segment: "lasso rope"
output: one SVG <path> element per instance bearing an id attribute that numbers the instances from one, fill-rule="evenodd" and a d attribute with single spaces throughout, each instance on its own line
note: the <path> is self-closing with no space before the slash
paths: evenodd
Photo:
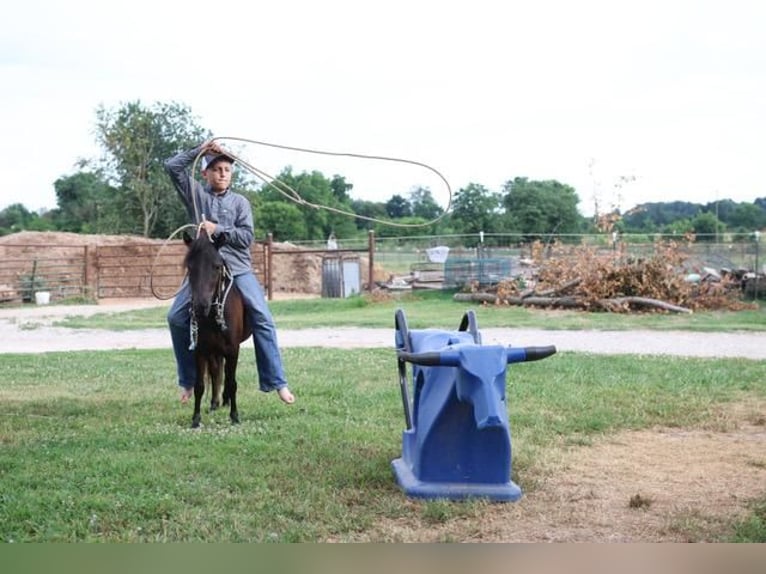
<path id="1" fill-rule="evenodd" d="M 442 214 L 431 220 L 420 223 L 401 223 L 358 214 L 330 206 L 312 203 L 302 198 L 298 192 L 286 183 L 258 168 L 228 150 L 224 153 L 233 159 L 263 182 L 291 201 L 313 209 L 323 209 L 338 214 L 393 227 L 408 228 L 426 227 L 434 224 L 447 215 L 452 204 L 452 190 L 450 184 L 440 171 L 422 162 L 400 158 L 344 152 L 337 152 L 284 145 L 238 137 L 226 136 L 213 137 L 210 142 L 221 140 L 236 141 L 280 149 L 322 155 L 394 162 L 422 167 L 436 174 L 446 187 L 448 194 L 448 203 Z M 198 235 L 204 220 L 205 214 L 200 215 L 196 188 L 192 182 L 191 189 L 193 209 L 196 223 L 183 225 L 174 231 L 164 242 L 158 251 L 150 269 L 150 290 L 157 299 L 166 300 L 174 298 L 180 290 L 180 286 L 171 296 L 165 297 L 157 293 L 153 282 L 155 265 L 164 248 L 178 233 L 190 227 L 196 228 Z M 193 180 L 200 158 L 209 152 L 205 150 L 199 152 L 191 165 L 191 176 Z"/>
<path id="2" fill-rule="evenodd" d="M 369 155 L 345 152 L 337 152 L 277 144 L 238 137 L 220 136 L 212 138 L 210 142 L 221 140 L 238 141 L 280 149 L 322 155 L 394 162 L 416 166 L 429 170 L 438 176 L 444 184 L 448 192 L 448 203 L 442 214 L 431 220 L 420 223 L 401 223 L 358 214 L 330 206 L 312 203 L 302 198 L 298 192 L 286 183 L 252 165 L 245 160 L 228 150 L 224 153 L 232 158 L 266 184 L 270 185 L 286 198 L 300 205 L 315 209 L 323 209 L 338 214 L 393 227 L 408 228 L 426 227 L 434 224 L 446 216 L 450 209 L 452 202 L 452 189 L 446 178 L 436 169 L 424 163 L 412 160 L 376 155 Z M 209 152 L 201 151 L 195 159 L 192 165 L 192 174 L 196 173 L 196 166 L 201 157 Z M 196 202 L 196 194 L 193 198 L 195 216 L 199 221 L 199 212 Z"/>
<path id="3" fill-rule="evenodd" d="M 150 280 L 150 291 L 158 300 L 168 300 L 175 297 L 180 289 L 180 287 L 171 295 L 166 297 L 161 295 L 156 291 L 153 280 L 154 278 L 154 270 L 160 255 L 169 242 L 180 232 L 188 228 L 192 228 L 196 229 L 196 236 L 198 238 L 204 224 L 204 213 L 203 216 L 203 220 L 198 224 L 185 224 L 173 231 L 167 239 L 166 238 L 154 258 L 150 270 L 149 278 Z M 211 244 L 214 240 L 208 235 Z M 186 278 L 186 272 L 183 277 Z"/>
<path id="4" fill-rule="evenodd" d="M 150 291 L 158 300 L 168 300 L 174 298 L 180 290 L 180 286 L 172 295 L 168 296 L 160 295 L 157 291 L 154 284 L 154 271 L 158 260 L 164 249 L 175 236 L 182 231 L 188 228 L 194 228 L 199 230 L 199 226 L 196 224 L 185 224 L 172 232 L 164 241 L 158 250 L 151 265 L 149 275 Z M 184 273 L 184 278 L 187 276 Z M 181 283 L 183 285 L 183 279 Z"/>

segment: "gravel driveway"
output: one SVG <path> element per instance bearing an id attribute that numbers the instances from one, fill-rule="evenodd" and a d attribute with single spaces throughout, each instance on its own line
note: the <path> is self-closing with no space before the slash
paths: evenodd
<path id="1" fill-rule="evenodd" d="M 558 351 L 572 351 L 599 354 L 640 354 L 700 357 L 738 357 L 752 359 L 766 359 L 766 333 L 700 333 L 680 331 L 560 331 L 537 329 L 487 328 L 480 329 L 483 343 L 522 346 L 555 345 Z M 124 311 L 143 307 L 164 306 L 166 302 L 151 300 L 142 300 L 92 305 L 70 306 L 44 306 L 0 309 L 0 324 L 5 335 L 0 344 L 0 353 L 39 353 L 57 351 L 170 348 L 170 338 L 167 329 L 134 330 L 118 332 L 96 329 L 72 329 L 50 326 L 53 322 L 67 316 L 86 316 L 98 313 Z M 279 341 L 281 348 L 306 346 L 352 348 L 379 347 L 394 347 L 394 329 L 377 329 L 337 327 L 333 328 L 299 330 L 279 329 Z M 250 340 L 245 346 L 253 346 Z"/>

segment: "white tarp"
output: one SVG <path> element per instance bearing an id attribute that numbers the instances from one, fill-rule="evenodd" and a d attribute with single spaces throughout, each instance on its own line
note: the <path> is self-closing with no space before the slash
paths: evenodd
<path id="1" fill-rule="evenodd" d="M 444 263 L 447 259 L 449 251 L 449 247 L 445 246 L 437 246 L 430 248 L 426 249 L 427 259 L 428 257 L 429 262 L 436 263 Z"/>

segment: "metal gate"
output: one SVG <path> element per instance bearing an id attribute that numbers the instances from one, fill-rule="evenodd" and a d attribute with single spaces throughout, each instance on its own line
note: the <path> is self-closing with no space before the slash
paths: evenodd
<path id="1" fill-rule="evenodd" d="M 97 276 L 96 297 L 101 298 L 141 298 L 157 296 L 164 298 L 171 298 L 179 288 L 185 273 L 183 262 L 186 252 L 186 245 L 180 240 L 159 244 L 138 244 L 106 245 L 98 246 L 96 261 Z M 264 268 L 263 246 L 255 243 L 251 250 L 253 266 L 257 273 Z"/>
<path id="2" fill-rule="evenodd" d="M 53 301 L 85 296 L 89 296 L 87 266 L 88 246 L 62 246 L 58 244 L 2 244 L 0 248 L 0 302 L 5 303 L 33 302 L 37 292 L 49 293 L 49 300 Z"/>

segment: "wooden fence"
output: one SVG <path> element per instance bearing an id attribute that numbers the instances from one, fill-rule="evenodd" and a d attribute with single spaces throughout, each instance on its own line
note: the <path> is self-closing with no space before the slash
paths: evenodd
<path id="1" fill-rule="evenodd" d="M 0 303 L 20 303 L 35 302 L 35 292 L 48 292 L 50 302 L 80 298 L 143 298 L 157 296 L 171 299 L 185 275 L 182 263 L 186 248 L 181 240 L 164 244 L 126 242 L 126 244 L 65 246 L 58 244 L 0 244 Z M 254 271 L 262 277 L 266 274 L 264 250 L 266 245 L 258 242 L 252 249 Z"/>
<path id="2" fill-rule="evenodd" d="M 156 296 L 164 299 L 173 297 L 184 276 L 183 261 L 186 249 L 182 241 L 160 242 L 127 240 L 119 244 L 79 245 L 67 246 L 52 243 L 0 244 L 0 303 L 34 302 L 36 291 L 48 292 L 52 302 L 80 298 L 94 299 L 115 298 L 146 298 Z M 369 268 L 372 268 L 374 240 L 371 234 L 369 248 L 348 250 L 304 249 L 274 242 L 270 236 L 267 242 L 255 242 L 251 249 L 253 268 L 271 299 L 275 292 L 285 289 L 286 272 L 306 265 L 306 260 L 314 261 L 318 269 L 325 255 L 344 257 L 353 253 L 364 252 L 369 254 Z M 297 281 L 304 288 L 309 282 Z"/>

